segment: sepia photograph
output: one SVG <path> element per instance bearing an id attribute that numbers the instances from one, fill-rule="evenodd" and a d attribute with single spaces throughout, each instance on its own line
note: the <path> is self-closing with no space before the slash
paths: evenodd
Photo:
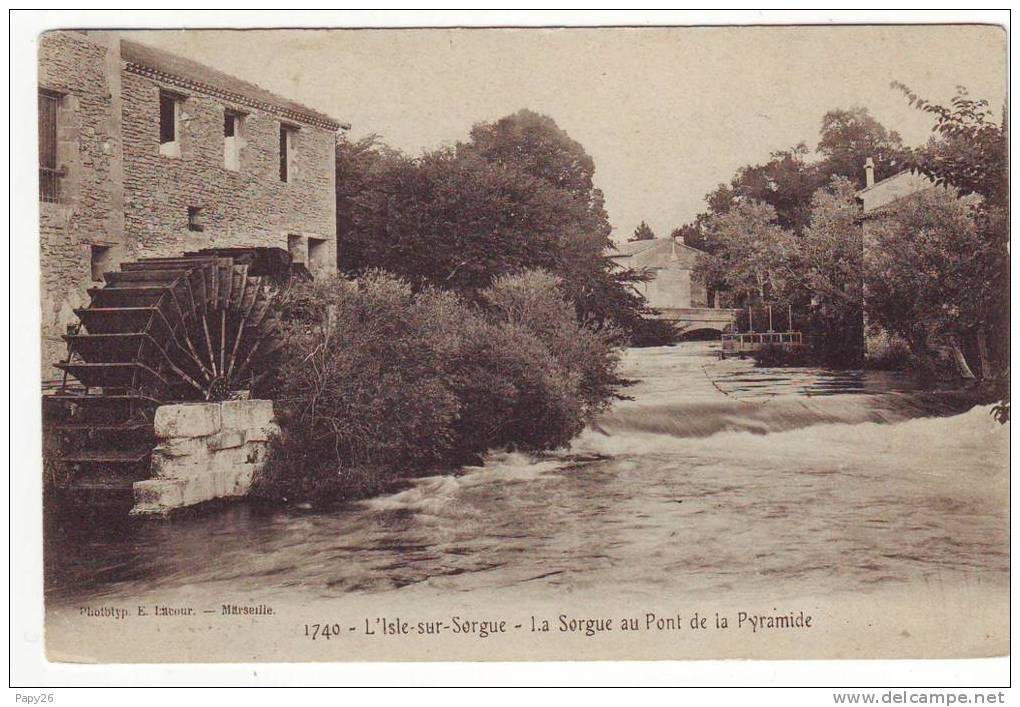
<path id="1" fill-rule="evenodd" d="M 876 24 L 142 28 L 54 24 L 30 38 L 39 100 L 31 132 L 10 137 L 38 148 L 38 370 L 24 370 L 41 414 L 38 494 L 44 660 L 56 664 L 917 659 L 1005 658 L 1010 646 L 1010 258 L 1007 27 L 994 24 Z"/>

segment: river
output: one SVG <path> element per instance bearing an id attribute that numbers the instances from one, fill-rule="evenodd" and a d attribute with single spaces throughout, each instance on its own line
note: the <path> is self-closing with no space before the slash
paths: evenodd
<path id="1" fill-rule="evenodd" d="M 483 466 L 418 480 L 405 490 L 326 512 L 261 508 L 243 503 L 165 522 L 84 522 L 48 530 L 45 567 L 48 610 L 137 596 L 216 604 L 226 595 L 290 605 L 349 597 L 411 597 L 421 603 L 477 592 L 504 602 L 523 596 L 578 597 L 610 592 L 631 602 L 659 597 L 778 596 L 866 596 L 898 587 L 1008 588 L 1008 429 L 994 422 L 987 407 L 971 408 L 955 393 L 922 390 L 907 377 L 877 372 L 833 372 L 817 369 L 757 369 L 747 360 L 718 360 L 715 342 L 626 351 L 622 373 L 638 382 L 567 450 L 539 457 L 494 452 Z"/>

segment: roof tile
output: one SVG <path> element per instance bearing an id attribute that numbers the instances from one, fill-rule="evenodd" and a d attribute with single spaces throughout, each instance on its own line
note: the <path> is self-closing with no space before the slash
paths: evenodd
<path id="1" fill-rule="evenodd" d="M 241 103 L 268 109 L 297 121 L 334 130 L 345 127 L 330 116 L 280 96 L 258 86 L 189 59 L 146 45 L 128 40 L 121 40 L 121 60 L 142 69 L 141 73 L 154 73 L 156 77 L 176 83 L 183 82 L 185 86 L 192 85 L 196 90 L 218 94 Z"/>

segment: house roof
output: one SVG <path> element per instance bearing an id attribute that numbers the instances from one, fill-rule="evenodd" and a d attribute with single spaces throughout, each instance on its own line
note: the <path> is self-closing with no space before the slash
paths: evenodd
<path id="1" fill-rule="evenodd" d="M 282 97 L 256 85 L 186 58 L 130 40 L 121 40 L 121 58 L 127 65 L 128 70 L 176 86 L 220 97 L 233 102 L 269 111 L 296 121 L 332 130 L 349 127 L 325 114 L 298 103 Z"/>
<path id="2" fill-rule="evenodd" d="M 863 205 L 865 214 L 884 209 L 884 207 L 912 194 L 934 187 L 935 183 L 930 178 L 919 172 L 904 170 L 856 192 L 856 197 Z"/>
<path id="3" fill-rule="evenodd" d="M 866 194 L 883 188 L 894 182 L 902 181 L 917 173 L 907 170 L 903 170 L 876 182 L 870 186 L 861 189 L 856 192 L 858 196 Z"/>

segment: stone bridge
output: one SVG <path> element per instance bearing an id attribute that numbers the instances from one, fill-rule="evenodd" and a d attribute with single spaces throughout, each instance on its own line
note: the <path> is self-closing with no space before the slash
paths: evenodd
<path id="1" fill-rule="evenodd" d="M 737 309 L 721 308 L 657 308 L 657 318 L 664 319 L 675 322 L 680 333 L 704 329 L 717 331 L 721 333 L 730 330 L 736 321 Z"/>

